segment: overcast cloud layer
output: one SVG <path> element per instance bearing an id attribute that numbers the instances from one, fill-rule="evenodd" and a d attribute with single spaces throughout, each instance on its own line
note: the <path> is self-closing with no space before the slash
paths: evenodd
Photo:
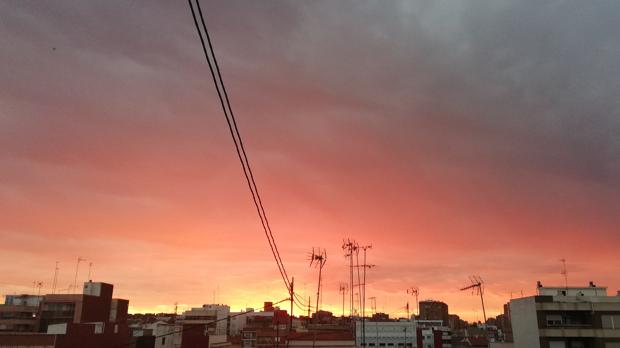
<path id="1" fill-rule="evenodd" d="M 559 258 L 569 259 L 569 279 L 576 284 L 590 280 L 619 289 L 617 248 L 620 242 L 620 2 L 616 1 L 428 1 L 203 1 L 208 24 L 243 136 L 287 267 L 312 294 L 316 272 L 307 268 L 305 252 L 313 246 L 327 247 L 330 259 L 326 269 L 325 304 L 339 310 L 338 285 L 348 272 L 339 245 L 346 236 L 374 245 L 368 295 L 377 297 L 379 309 L 395 313 L 403 310 L 406 287 L 419 285 L 423 297 L 447 301 L 452 310 L 469 319 L 480 318 L 476 299 L 457 291 L 471 273 L 484 277 L 494 315 L 514 292 L 532 293 L 537 279 L 550 284 L 561 282 Z M 54 261 L 61 260 L 61 286 L 70 284 L 77 255 L 94 261 L 94 279 L 115 283 L 117 295 L 130 298 L 133 310 L 169 309 L 176 300 L 196 305 L 217 300 L 238 308 L 286 297 L 255 215 L 186 3 L 141 1 L 7 1 L 0 3 L 0 277 L 0 293 L 28 291 L 34 279 L 51 283 Z"/>

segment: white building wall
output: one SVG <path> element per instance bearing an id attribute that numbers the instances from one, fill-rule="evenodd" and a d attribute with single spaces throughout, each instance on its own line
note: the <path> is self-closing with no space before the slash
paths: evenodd
<path id="1" fill-rule="evenodd" d="M 607 297 L 607 287 L 543 287 L 538 289 L 538 294 L 541 296 L 575 296 L 598 297 Z"/>
<path id="2" fill-rule="evenodd" d="M 273 317 L 274 313 L 272 312 L 256 312 L 250 311 L 252 312 L 230 312 L 230 335 L 233 336 L 241 335 L 242 330 L 244 329 L 246 325 L 248 320 L 255 317 Z M 241 314 L 246 313 L 248 314 Z"/>
<path id="3" fill-rule="evenodd" d="M 230 307 L 226 305 L 212 304 L 206 304 L 201 307 L 193 308 L 190 310 L 183 313 L 181 317 L 181 321 L 192 323 L 190 322 L 199 323 L 208 323 L 217 320 L 215 327 L 215 332 L 210 333 L 213 335 L 227 335 L 228 320 L 226 319 L 230 314 Z"/>
<path id="4" fill-rule="evenodd" d="M 175 325 L 164 322 L 156 322 L 154 323 L 145 325 L 145 329 L 151 329 L 154 336 L 159 337 L 156 338 L 154 348 L 173 348 L 174 338 L 172 333 L 175 331 Z M 167 336 L 161 336 L 165 334 Z"/>
<path id="5" fill-rule="evenodd" d="M 511 320 L 513 330 L 514 348 L 540 348 L 539 332 L 537 315 L 535 297 L 528 297 L 524 298 L 516 299 L 510 301 Z"/>
<path id="6" fill-rule="evenodd" d="M 83 286 L 83 294 L 86 295 L 97 296 L 101 296 L 101 293 L 102 283 L 98 282 L 92 282 L 88 281 L 90 282 L 85 282 Z"/>
<path id="7" fill-rule="evenodd" d="M 416 347 L 416 326 L 415 322 L 411 321 L 385 322 L 380 322 L 366 321 L 366 341 L 367 347 L 397 347 L 404 344 L 408 347 Z M 357 346 L 362 348 L 362 321 L 356 321 L 356 338 Z"/>

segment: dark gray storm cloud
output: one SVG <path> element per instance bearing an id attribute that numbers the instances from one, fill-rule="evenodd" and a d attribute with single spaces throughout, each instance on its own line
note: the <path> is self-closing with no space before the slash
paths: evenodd
<path id="1" fill-rule="evenodd" d="M 252 159 L 277 222 L 292 229 L 320 222 L 326 230 L 346 231 L 355 222 L 367 228 L 362 237 L 384 229 L 392 245 L 404 245 L 423 236 L 455 249 L 474 251 L 489 245 L 516 248 L 515 254 L 544 239 L 562 252 L 582 250 L 581 245 L 599 245 L 609 252 L 620 240 L 620 28 L 619 1 L 266 1 L 214 0 L 202 2 L 223 72 Z M 171 206 L 178 206 L 179 219 L 236 220 L 224 211 L 252 212 L 247 197 L 186 1 L 3 1 L 0 7 L 0 207 L 16 216 L 23 210 L 53 209 L 51 215 L 83 209 L 105 208 L 129 220 L 135 210 L 156 221 Z M 33 227 L 16 218 L 0 227 L 0 231 L 46 229 L 43 223 Z M 154 223 L 148 227 L 167 231 L 167 225 Z M 159 233 L 150 231 L 141 236 L 147 239 Z M 231 190 L 220 196 L 222 186 Z"/>

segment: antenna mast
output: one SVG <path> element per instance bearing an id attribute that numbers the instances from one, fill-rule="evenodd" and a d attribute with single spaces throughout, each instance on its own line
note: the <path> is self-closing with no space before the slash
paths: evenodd
<path id="1" fill-rule="evenodd" d="M 471 276 L 470 279 L 471 285 L 465 287 L 459 290 L 463 291 L 472 289 L 472 294 L 476 295 L 474 294 L 480 295 L 482 306 L 484 321 L 484 325 L 486 326 L 487 319 L 486 314 L 483 296 L 484 292 L 484 283 L 481 277 L 479 276 Z"/>
<path id="2" fill-rule="evenodd" d="M 566 260 L 567 259 L 563 258 L 559 261 L 562 262 L 562 268 L 561 273 L 564 277 L 566 290 L 567 289 L 568 291 L 568 273 L 566 264 Z"/>
<path id="3" fill-rule="evenodd" d="M 353 263 L 353 254 L 355 249 L 357 249 L 357 242 L 348 239 L 343 242 L 342 248 L 345 253 L 345 258 L 349 258 L 350 263 L 349 268 L 350 272 L 349 293 L 350 309 L 349 313 L 352 318 L 354 314 L 354 294 L 353 271 L 354 266 Z"/>
<path id="4" fill-rule="evenodd" d="M 417 314 L 419 317 L 419 299 L 418 301 L 419 293 L 419 288 L 417 287 L 411 287 L 406 290 L 407 294 L 409 294 L 413 296 L 415 296 L 417 309 Z"/>
<path id="5" fill-rule="evenodd" d="M 365 347 L 366 345 L 366 334 L 365 327 L 366 309 L 365 305 L 366 297 L 365 291 L 366 285 L 366 270 L 375 266 L 376 265 L 370 265 L 366 263 L 367 257 L 367 250 L 372 249 L 372 245 L 367 245 L 359 247 L 363 250 L 363 264 L 360 266 L 363 267 L 363 276 L 362 287 L 360 293 L 361 293 L 362 321 L 362 346 Z M 359 272 L 359 267 L 358 270 Z"/>
<path id="6" fill-rule="evenodd" d="M 346 283 L 341 283 L 339 286 L 339 293 L 342 294 L 342 317 L 344 317 L 345 313 L 345 296 L 348 291 L 348 288 Z"/>
<path id="7" fill-rule="evenodd" d="M 57 282 L 59 267 L 59 263 L 60 262 L 56 261 L 54 275 L 52 285 L 52 294 L 55 294 L 56 286 L 57 286 Z"/>
<path id="8" fill-rule="evenodd" d="M 320 309 L 320 298 L 321 288 L 322 274 L 322 270 L 327 260 L 327 254 L 325 249 L 319 248 L 314 249 L 314 246 L 310 255 L 310 267 L 314 266 L 319 268 L 318 282 L 317 291 L 316 305 L 317 321 L 318 319 L 318 313 Z"/>
<path id="9" fill-rule="evenodd" d="M 77 281 L 79 266 L 81 262 L 86 261 L 86 260 L 80 257 L 77 258 L 77 259 L 75 275 L 74 279 L 73 290 L 74 292 L 77 291 Z"/>
<path id="10" fill-rule="evenodd" d="M 372 296 L 374 297 L 369 297 L 369 298 L 371 301 L 371 310 L 373 314 L 376 314 L 376 297 Z"/>
<path id="11" fill-rule="evenodd" d="M 93 262 L 89 262 L 88 280 L 90 281 L 92 280 L 91 276 L 92 270 Z"/>

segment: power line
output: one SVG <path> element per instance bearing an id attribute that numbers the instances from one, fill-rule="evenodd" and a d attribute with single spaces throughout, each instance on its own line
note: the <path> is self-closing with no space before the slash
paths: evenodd
<path id="1" fill-rule="evenodd" d="M 236 121 L 224 83 L 214 50 L 212 44 L 209 33 L 206 27 L 199 0 L 196 0 L 197 7 L 200 15 L 201 21 L 213 59 L 222 89 L 231 118 L 240 146 L 248 171 L 251 181 L 253 187 L 257 197 L 259 206 L 273 244 L 273 248 L 279 262 L 282 266 L 289 289 L 291 283 L 278 250 L 277 245 L 273 236 L 271 228 L 263 205 L 262 200 L 255 182 L 252 170 L 245 149 L 242 138 L 239 132 Z"/>
<path id="2" fill-rule="evenodd" d="M 205 57 L 206 58 L 222 109 L 224 113 L 235 147 L 238 157 L 241 163 L 245 178 L 252 195 L 252 199 L 260 219 L 266 237 L 282 278 L 289 293 L 291 288 L 291 283 L 276 245 L 267 217 L 254 177 L 236 121 L 217 61 L 211 40 L 204 19 L 199 1 L 200 0 L 196 0 L 196 5 L 202 26 L 213 61 L 212 63 L 199 25 L 197 20 L 195 11 L 191 0 L 188 0 L 194 23 L 199 36 Z"/>

